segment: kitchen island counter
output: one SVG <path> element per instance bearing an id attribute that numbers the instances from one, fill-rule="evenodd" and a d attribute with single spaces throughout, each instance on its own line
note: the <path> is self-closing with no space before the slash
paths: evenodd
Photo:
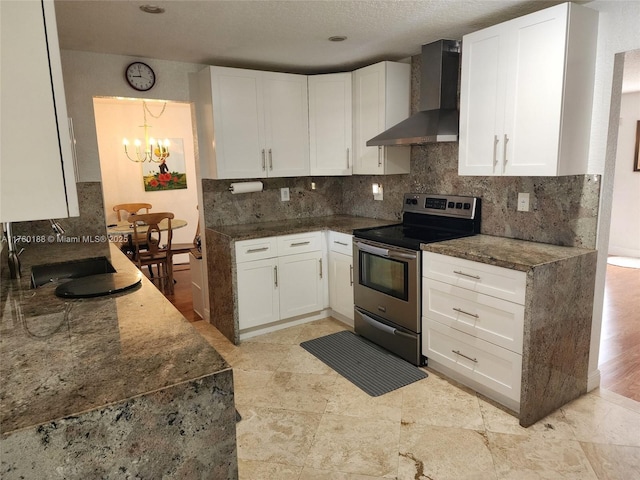
<path id="1" fill-rule="evenodd" d="M 483 235 L 478 235 L 458 239 L 422 245 L 423 251 L 524 272 L 526 278 L 524 306 L 521 382 L 518 418 L 522 426 L 529 426 L 574 399 L 587 392 L 593 304 L 597 256 L 597 250 L 552 245 L 520 240 Z M 466 288 L 475 292 L 476 285 L 467 278 Z M 477 274 L 478 284 L 484 281 L 480 268 Z"/>
<path id="2" fill-rule="evenodd" d="M 28 245 L 22 257 L 22 278 L 9 281 L 7 268 L 2 268 L 2 336 L 0 340 L 1 376 L 0 408 L 2 435 L 2 464 L 0 470 L 3 478 L 43 478 L 55 471 L 62 478 L 114 478 L 119 475 L 159 478 L 169 475 L 179 478 L 199 478 L 203 472 L 216 478 L 237 478 L 232 370 L 226 362 L 144 276 L 139 287 L 121 294 L 85 299 L 64 299 L 54 296 L 55 283 L 32 290 L 29 277 L 31 266 L 106 255 L 118 272 L 137 272 L 136 268 L 112 243 L 96 243 L 53 243 Z"/>

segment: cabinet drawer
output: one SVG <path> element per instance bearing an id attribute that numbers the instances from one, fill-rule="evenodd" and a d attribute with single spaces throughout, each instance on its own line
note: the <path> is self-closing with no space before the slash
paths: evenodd
<path id="1" fill-rule="evenodd" d="M 486 295 L 481 294 L 445 283 L 426 278 L 423 281 L 422 312 L 425 317 L 510 350 L 518 354 L 522 353 L 524 315 L 524 306 Z"/>
<path id="2" fill-rule="evenodd" d="M 503 299 L 523 305 L 525 300 L 526 280 L 526 273 L 505 268 L 429 252 L 423 252 L 423 276 L 454 285 L 465 289 Z"/>
<path id="3" fill-rule="evenodd" d="M 353 253 L 352 248 L 352 235 L 347 234 L 333 231 L 329 231 L 329 250 L 333 252 L 341 253 L 347 255 L 352 256 Z"/>
<path id="4" fill-rule="evenodd" d="M 425 356 L 456 372 L 466 378 L 506 397 L 516 402 L 520 402 L 521 372 L 522 356 L 515 353 L 449 327 L 438 322 L 427 319 L 424 322 L 423 342 L 422 351 Z"/>
<path id="5" fill-rule="evenodd" d="M 240 263 L 250 261 L 276 257 L 277 255 L 277 237 L 267 237 L 240 241 L 235 243 L 236 263 Z"/>
<path id="6" fill-rule="evenodd" d="M 307 233 L 281 236 L 277 237 L 278 256 L 284 256 L 294 254 L 318 251 L 322 250 L 322 244 L 321 242 L 322 236 L 321 232 L 311 232 Z"/>

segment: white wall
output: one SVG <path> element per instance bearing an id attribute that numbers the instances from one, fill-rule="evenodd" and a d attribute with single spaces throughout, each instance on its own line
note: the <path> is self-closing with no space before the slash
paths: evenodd
<path id="1" fill-rule="evenodd" d="M 640 119 L 640 92 L 622 94 L 621 100 L 619 129 L 616 155 L 609 244 L 608 255 L 640 257 L 640 171 L 634 173 L 633 164 L 635 151 L 637 123 Z"/>
<path id="2" fill-rule="evenodd" d="M 198 219 L 197 183 L 195 170 L 194 147 L 191 119 L 191 109 L 189 103 L 167 102 L 163 114 L 157 119 L 147 113 L 147 124 L 151 126 L 149 130 L 149 136 L 159 138 L 179 138 L 183 140 L 185 165 L 187 178 L 187 189 L 145 192 L 142 178 L 142 164 L 130 161 L 125 155 L 122 142 L 125 137 L 133 144 L 133 138 L 143 139 L 144 131 L 140 127 L 143 123 L 142 100 L 108 98 L 94 98 L 94 106 L 104 203 L 106 224 L 114 223 L 118 220 L 112 206 L 122 203 L 134 203 L 145 202 L 153 205 L 152 211 L 159 212 L 166 211 L 173 212 L 176 218 L 187 220 L 187 227 L 174 230 L 173 243 L 190 243 L 194 237 Z M 162 110 L 164 102 L 149 101 L 147 106 L 156 117 Z M 188 255 L 182 255 L 175 258 L 174 263 L 188 263 Z M 175 169 L 171 155 L 166 161 L 171 172 Z"/>
<path id="3" fill-rule="evenodd" d="M 620 94 L 622 81 L 622 70 L 623 60 L 620 56 L 616 63 L 616 54 L 640 48 L 640 36 L 638 28 L 638 18 L 640 18 L 640 1 L 609 0 L 597 0 L 586 5 L 600 12 L 594 95 L 589 161 L 589 172 L 602 174 L 601 197 L 599 213 L 597 245 L 598 255 L 589 365 L 589 389 L 597 388 L 600 379 L 598 367 L 599 349 L 601 335 L 607 253 L 608 249 L 616 160 L 615 149 L 617 144 Z"/>

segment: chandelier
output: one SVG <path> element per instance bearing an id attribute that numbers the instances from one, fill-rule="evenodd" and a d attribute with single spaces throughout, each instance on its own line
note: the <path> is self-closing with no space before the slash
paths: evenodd
<path id="1" fill-rule="evenodd" d="M 128 159 L 134 162 L 141 163 L 146 161 L 160 163 L 166 160 L 169 156 L 169 140 L 156 140 L 153 138 L 149 138 L 148 131 L 151 126 L 147 124 L 147 113 L 157 119 L 161 117 L 166 108 L 167 102 L 165 102 L 159 115 L 154 115 L 149 109 L 146 102 L 142 100 L 143 112 L 143 117 L 144 121 L 142 126 L 144 134 L 144 147 L 139 139 L 134 139 L 134 152 L 129 152 L 129 142 L 127 138 L 123 138 L 124 151 Z"/>

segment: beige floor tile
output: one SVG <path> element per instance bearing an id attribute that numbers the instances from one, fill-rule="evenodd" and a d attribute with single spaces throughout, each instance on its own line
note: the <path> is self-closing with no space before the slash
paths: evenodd
<path id="1" fill-rule="evenodd" d="M 640 414 L 636 412 L 611 402 L 597 395 L 587 394 L 562 407 L 562 411 L 573 429 L 577 440 L 582 442 L 633 446 L 640 447 Z"/>
<path id="2" fill-rule="evenodd" d="M 496 480 L 496 475 L 491 454 L 484 434 L 474 430 L 412 423 L 402 425 L 400 438 L 398 480 L 428 479 L 447 480 Z"/>
<path id="3" fill-rule="evenodd" d="M 248 370 L 233 368 L 234 382 L 234 397 L 236 405 L 252 405 L 252 399 L 263 391 L 267 384 L 272 378 L 275 372 Z"/>
<path id="4" fill-rule="evenodd" d="M 398 461 L 397 456 L 400 426 L 398 422 L 392 422 L 378 419 L 353 417 L 341 415 L 324 414 L 318 428 L 311 448 L 305 463 L 305 467 L 316 469 L 333 470 L 345 473 L 384 477 L 395 476 Z"/>
<path id="5" fill-rule="evenodd" d="M 332 414 L 371 418 L 399 422 L 402 415 L 402 389 L 395 390 L 386 394 L 375 397 L 371 396 L 340 375 L 339 374 L 333 386 L 333 393 L 329 398 L 327 405 L 326 412 Z"/>
<path id="6" fill-rule="evenodd" d="M 243 419 L 236 424 L 236 431 L 238 451 L 238 459 L 245 461 L 254 461 L 283 464 L 297 466 L 302 466 L 311 446 L 321 418 L 320 414 L 261 408 L 252 408 L 239 405 L 238 409 Z"/>
<path id="7" fill-rule="evenodd" d="M 317 338 L 344 330 L 348 330 L 351 328 L 342 322 L 331 317 L 329 317 L 324 319 L 318 320 L 305 324 L 298 339 L 301 342 Z"/>
<path id="8" fill-rule="evenodd" d="M 297 346 L 292 346 L 288 354 L 283 360 L 277 370 L 295 373 L 304 373 L 323 374 L 327 375 L 332 374 L 339 375 L 335 371 L 324 363 L 301 347 L 296 345 Z"/>
<path id="9" fill-rule="evenodd" d="M 599 480 L 628 480 L 640 478 L 640 447 L 631 447 L 623 446 L 582 443 L 581 446 L 596 473 Z"/>
<path id="10" fill-rule="evenodd" d="M 264 407 L 307 412 L 324 413 L 328 399 L 333 391 L 333 385 L 336 379 L 336 375 L 301 374 L 286 372 L 275 372 L 270 380 L 264 387 L 251 390 L 249 398 L 241 398 L 237 400 L 236 404 L 245 404 L 257 407 Z"/>
<path id="11" fill-rule="evenodd" d="M 520 426 L 518 418 L 492 402 L 483 398 L 479 397 L 479 403 L 486 430 L 491 432 L 512 434 L 517 435 L 540 435 L 550 438 L 576 440 L 574 431 L 561 409 L 554 412 L 543 419 L 526 428 Z"/>
<path id="12" fill-rule="evenodd" d="M 382 479 L 388 480 L 389 477 L 381 477 L 365 475 L 353 474 L 328 470 L 320 470 L 304 467 L 300 476 L 300 480 L 384 480 Z"/>
<path id="13" fill-rule="evenodd" d="M 489 447 L 493 456 L 496 470 L 499 480 L 598 480 L 578 441 L 550 439 L 538 435 L 528 436 L 511 435 L 488 432 Z"/>
<path id="14" fill-rule="evenodd" d="M 268 371 L 276 371 L 292 347 L 288 345 L 247 342 L 242 342 L 238 347 L 225 358 L 234 369 L 237 368 L 245 370 Z"/>
<path id="15" fill-rule="evenodd" d="M 630 398 L 624 397 L 614 392 L 601 388 L 597 388 L 590 393 L 611 402 L 635 412 L 640 413 L 640 402 L 637 401 Z"/>
<path id="16" fill-rule="evenodd" d="M 403 423 L 414 423 L 484 430 L 484 425 L 477 395 L 472 391 L 453 383 L 430 371 L 427 378 L 403 387 L 402 419 Z"/>
<path id="17" fill-rule="evenodd" d="M 302 333 L 305 327 L 305 323 L 301 325 L 296 325 L 272 332 L 245 339 L 244 342 L 263 343 L 270 343 L 292 345 L 301 343 L 298 339 Z"/>
<path id="18" fill-rule="evenodd" d="M 239 480 L 294 480 L 299 478 L 303 467 L 274 463 L 243 460 L 238 460 L 238 466 Z"/>

